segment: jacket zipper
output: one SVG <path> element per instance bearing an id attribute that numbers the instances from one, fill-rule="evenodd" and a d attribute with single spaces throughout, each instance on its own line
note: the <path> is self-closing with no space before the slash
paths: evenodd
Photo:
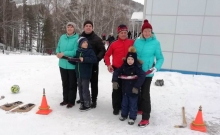
<path id="1" fill-rule="evenodd" d="M 147 40 L 145 38 L 144 42 L 144 46 L 143 44 L 141 52 L 140 55 L 141 53 L 140 57 L 142 57 L 143 53 L 143 50 L 146 48 L 147 44 L 146 46 Z M 152 67 L 149 67 L 149 64 L 147 65 L 148 67 L 147 66 L 148 69 Z M 147 62 L 149 63 L 149 61 Z"/>
<path id="2" fill-rule="evenodd" d="M 144 45 L 142 45 L 142 48 L 140 57 L 142 57 L 143 51 L 146 45 L 146 39 L 144 42 Z"/>
<path id="3" fill-rule="evenodd" d="M 125 47 L 126 49 L 124 41 L 121 42 L 123 42 L 124 50 L 124 56 L 122 57 L 126 57 L 126 52 Z"/>
<path id="4" fill-rule="evenodd" d="M 79 67 L 80 69 L 79 64 L 78 62 L 78 67 L 79 77 L 80 79 L 80 72 Z M 80 56 L 81 58 L 82 53 L 81 51 L 79 58 Z"/>
<path id="5" fill-rule="evenodd" d="M 67 36 L 68 41 L 65 49 L 66 51 L 69 43 L 69 38 Z M 68 65 L 68 60 L 66 63 L 66 69 Z"/>

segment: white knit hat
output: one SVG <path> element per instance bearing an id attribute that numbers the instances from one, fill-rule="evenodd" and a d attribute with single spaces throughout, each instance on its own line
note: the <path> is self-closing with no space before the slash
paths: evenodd
<path id="1" fill-rule="evenodd" d="M 68 22 L 66 26 L 67 27 L 70 25 L 72 25 L 75 29 L 76 25 L 76 24 L 72 22 Z"/>

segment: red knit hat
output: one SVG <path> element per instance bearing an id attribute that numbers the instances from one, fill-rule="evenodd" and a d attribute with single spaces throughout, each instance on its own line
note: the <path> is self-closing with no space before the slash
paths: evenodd
<path id="1" fill-rule="evenodd" d="M 152 29 L 152 27 L 150 23 L 149 24 L 148 20 L 144 20 L 144 24 L 142 26 L 142 33 L 143 31 L 143 30 L 147 28 Z"/>
<path id="2" fill-rule="evenodd" d="M 122 24 L 120 25 L 119 25 L 117 29 L 117 33 L 120 33 L 122 31 L 128 31 L 128 29 L 126 25 Z"/>

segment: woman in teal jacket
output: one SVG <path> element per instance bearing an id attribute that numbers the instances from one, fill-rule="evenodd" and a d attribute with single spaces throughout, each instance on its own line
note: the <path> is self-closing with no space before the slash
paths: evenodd
<path id="1" fill-rule="evenodd" d="M 155 72 L 159 70 L 160 70 L 161 67 L 164 61 L 164 58 L 161 49 L 159 41 L 156 38 L 153 32 L 152 31 L 152 27 L 148 20 L 144 20 L 144 24 L 142 26 L 142 33 L 140 37 L 135 41 L 134 46 L 136 48 L 138 59 L 140 59 L 143 63 L 142 68 L 146 73 L 146 77 L 144 82 L 141 88 L 141 93 L 139 99 L 139 109 L 138 113 L 142 114 L 142 119 L 138 125 L 140 127 L 144 127 L 149 124 L 149 121 L 151 109 L 150 92 L 150 88 L 151 82 Z M 156 57 L 156 62 L 155 60 Z"/>
<path id="2" fill-rule="evenodd" d="M 68 62 L 68 60 L 62 58 L 64 57 L 62 56 L 73 57 L 76 55 L 76 51 L 78 47 L 78 45 L 77 41 L 79 37 L 79 35 L 75 33 L 75 23 L 71 22 L 69 22 L 68 24 L 67 22 L 66 29 L 67 33 L 62 35 L 59 40 L 58 45 L 56 49 L 56 53 L 58 58 L 59 58 L 59 64 L 61 77 L 62 81 L 63 91 L 63 101 L 59 104 L 62 106 L 67 105 L 67 108 L 70 108 L 74 106 L 75 104 L 76 97 L 77 91 L 77 80 L 75 70 L 75 66 Z"/>

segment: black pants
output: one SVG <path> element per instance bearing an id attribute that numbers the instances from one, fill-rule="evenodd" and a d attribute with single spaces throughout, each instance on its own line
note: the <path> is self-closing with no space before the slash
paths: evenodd
<path id="1" fill-rule="evenodd" d="M 66 69 L 60 68 L 61 77 L 62 81 L 63 91 L 63 101 L 68 103 L 71 104 L 75 104 L 77 89 L 77 80 L 75 70 L 71 69 Z"/>
<path id="2" fill-rule="evenodd" d="M 150 116 L 151 108 L 150 91 L 150 87 L 152 79 L 152 77 L 146 77 L 144 82 L 142 86 L 141 87 L 141 93 L 139 94 L 138 103 L 138 109 L 139 111 L 143 111 L 142 116 L 142 120 L 149 120 Z"/>
<path id="3" fill-rule="evenodd" d="M 122 80 L 120 79 L 118 79 L 119 88 L 116 90 L 113 89 L 112 96 L 112 106 L 114 110 L 119 111 L 121 109 L 122 97 Z"/>
<path id="4" fill-rule="evenodd" d="M 93 64 L 92 75 L 90 80 L 91 84 L 91 94 L 92 102 L 96 102 L 97 101 L 98 91 L 98 82 L 99 68 L 99 64 L 97 63 L 95 64 Z"/>

